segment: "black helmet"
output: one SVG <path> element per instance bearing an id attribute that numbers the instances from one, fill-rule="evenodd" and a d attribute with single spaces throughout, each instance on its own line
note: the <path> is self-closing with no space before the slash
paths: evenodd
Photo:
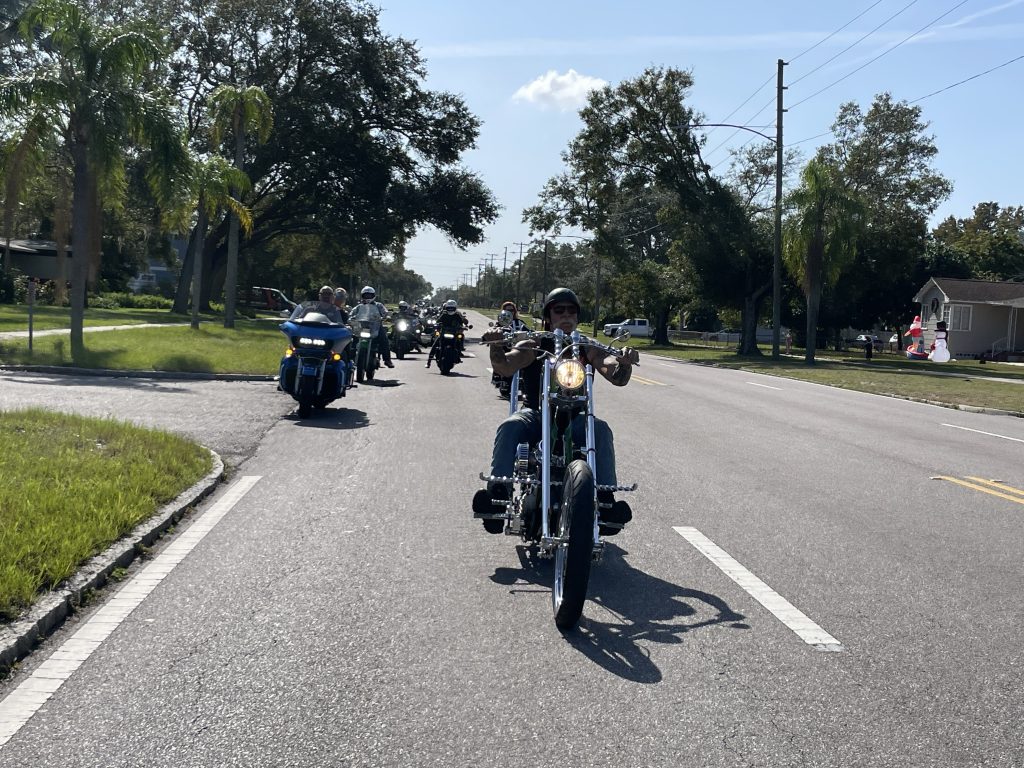
<path id="1" fill-rule="evenodd" d="M 571 289 L 560 287 L 551 291 L 547 296 L 544 303 L 542 311 L 542 317 L 546 319 L 549 317 L 551 307 L 558 303 L 569 303 L 575 305 L 578 316 L 580 309 L 580 304 L 577 296 Z"/>

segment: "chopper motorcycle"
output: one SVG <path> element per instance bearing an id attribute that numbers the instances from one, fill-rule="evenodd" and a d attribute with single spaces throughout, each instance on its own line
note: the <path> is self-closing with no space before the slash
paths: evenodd
<path id="1" fill-rule="evenodd" d="M 543 357 L 543 375 L 540 396 L 542 437 L 538 445 L 518 444 L 512 477 L 497 477 L 480 473 L 480 479 L 490 484 L 503 484 L 509 488 L 509 500 L 490 499 L 485 492 L 474 499 L 474 517 L 481 519 L 489 532 L 518 536 L 536 546 L 540 557 L 554 560 L 552 603 L 555 625 L 564 632 L 576 626 L 585 603 L 592 563 L 600 564 L 605 549 L 601 529 L 622 527 L 601 521 L 601 510 L 612 505 L 598 503 L 598 492 L 633 491 L 638 486 L 598 485 L 596 465 L 593 366 L 580 360 L 583 347 L 595 347 L 606 354 L 619 356 L 621 352 L 574 332 L 568 335 L 559 329 L 552 331 L 522 331 L 508 334 L 505 339 L 493 342 L 500 344 L 528 339 L 554 339 L 554 351 L 537 350 Z M 577 446 L 572 440 L 572 422 L 581 413 L 585 419 L 585 443 Z M 518 389 L 519 370 L 513 386 Z M 510 412 L 516 411 L 513 399 Z"/>

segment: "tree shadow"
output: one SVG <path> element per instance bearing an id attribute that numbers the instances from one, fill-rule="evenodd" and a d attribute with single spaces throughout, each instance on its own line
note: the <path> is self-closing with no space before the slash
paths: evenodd
<path id="1" fill-rule="evenodd" d="M 631 566 L 623 556 L 629 553 L 614 544 L 606 542 L 603 565 L 592 569 L 588 591 L 588 604 L 577 628 L 562 635 L 566 642 L 596 664 L 624 679 L 646 684 L 661 682 L 662 674 L 649 652 L 638 643 L 682 644 L 684 634 L 720 625 L 735 629 L 750 629 L 743 614 L 736 612 L 721 597 L 701 591 L 683 587 L 645 573 Z M 553 561 L 539 559 L 537 546 L 519 545 L 517 549 L 521 568 L 496 568 L 492 581 L 512 587 L 511 592 L 551 590 L 553 574 Z M 524 583 L 541 589 L 518 589 L 517 585 Z M 608 621 L 599 620 L 601 615 L 608 616 Z"/>
<path id="2" fill-rule="evenodd" d="M 299 417 L 297 409 L 284 416 L 283 420 L 292 421 L 299 427 L 338 430 L 348 430 L 369 427 L 370 421 L 367 414 L 362 410 L 341 407 L 329 407 L 321 411 L 316 411 L 309 417 L 304 419 Z"/>

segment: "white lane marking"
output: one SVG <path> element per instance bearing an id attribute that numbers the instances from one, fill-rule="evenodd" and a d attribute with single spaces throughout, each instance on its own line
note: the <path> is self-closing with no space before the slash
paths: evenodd
<path id="1" fill-rule="evenodd" d="M 843 646 L 834 638 L 743 566 L 697 529 L 692 527 L 673 527 L 677 532 L 730 578 L 773 614 L 804 641 L 822 651 L 837 652 L 844 650 Z"/>
<path id="2" fill-rule="evenodd" d="M 774 390 L 779 391 L 783 391 L 782 388 L 776 387 L 755 382 L 749 382 L 745 382 L 751 385 Z"/>
<path id="3" fill-rule="evenodd" d="M 1012 441 L 1024 443 L 1024 439 L 1016 438 L 969 428 L 950 424 L 942 423 L 941 426 L 943 426 L 968 431 Z"/>
<path id="4" fill-rule="evenodd" d="M 212 506 L 150 563 L 128 582 L 71 637 L 0 703 L 0 750 L 120 624 L 150 593 L 195 547 L 237 502 L 260 480 L 262 476 L 243 476 Z"/>

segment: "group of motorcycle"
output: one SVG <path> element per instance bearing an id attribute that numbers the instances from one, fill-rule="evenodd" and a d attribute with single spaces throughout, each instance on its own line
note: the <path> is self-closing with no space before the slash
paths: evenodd
<path id="1" fill-rule="evenodd" d="M 333 322 L 321 313 L 311 312 L 299 318 L 285 321 L 278 326 L 290 341 L 279 366 L 279 388 L 297 401 L 299 418 L 306 418 L 347 393 L 354 383 L 372 382 L 380 365 L 379 341 L 370 322 L 363 321 L 345 325 Z M 436 322 L 440 311 L 437 307 L 427 307 L 412 313 L 395 313 L 390 316 L 391 326 L 387 335 L 390 349 L 400 361 L 412 352 L 422 352 L 424 347 L 431 347 L 442 375 L 448 375 L 454 366 L 463 360 L 464 338 L 462 333 L 443 332 Z"/>
<path id="2" fill-rule="evenodd" d="M 489 532 L 516 536 L 529 544 L 541 558 L 554 560 L 552 605 L 556 627 L 566 632 L 579 622 L 586 599 L 591 566 L 602 561 L 605 545 L 601 537 L 622 528 L 611 521 L 614 504 L 607 501 L 613 491 L 635 491 L 635 485 L 598 485 L 593 370 L 583 350 L 592 347 L 607 355 L 618 356 L 621 351 L 583 336 L 577 331 L 530 331 L 509 312 L 502 311 L 492 326 L 505 332 L 499 343 L 507 348 L 524 339 L 546 340 L 540 396 L 541 440 L 536 444 L 519 443 L 511 477 L 480 476 L 490 487 L 501 486 L 506 492 L 495 495 L 483 490 L 473 499 L 473 512 Z M 377 366 L 376 339 L 368 323 L 359 323 L 356 329 L 330 322 L 325 316 L 313 312 L 300 319 L 286 321 L 279 326 L 290 341 L 280 368 L 280 387 L 298 401 L 301 419 L 345 394 L 351 376 L 372 381 Z M 439 311 L 426 308 L 413 317 L 403 314 L 394 315 L 388 339 L 398 359 L 429 344 L 443 375 L 461 360 L 462 333 L 444 329 L 438 321 Z M 519 371 L 510 378 L 492 377 L 501 397 L 509 400 L 509 415 L 518 409 Z M 585 425 L 583 444 L 574 442 L 572 424 L 581 417 Z M 359 335 L 354 354 L 349 349 L 355 333 Z"/>

